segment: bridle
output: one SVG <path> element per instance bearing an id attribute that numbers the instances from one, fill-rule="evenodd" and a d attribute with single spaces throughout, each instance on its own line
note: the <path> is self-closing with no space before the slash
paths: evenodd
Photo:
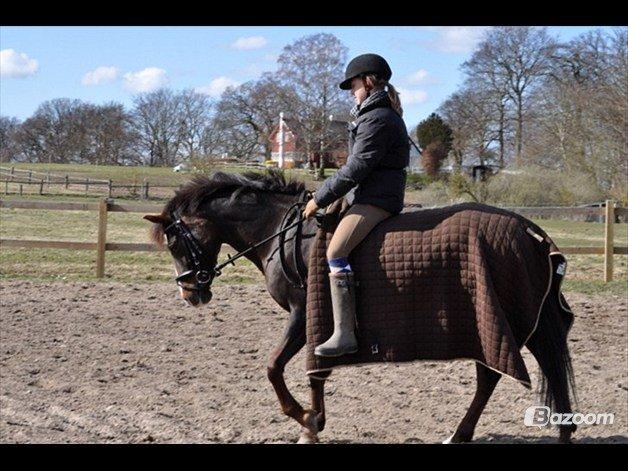
<path id="1" fill-rule="evenodd" d="M 205 291 L 215 276 L 215 270 L 208 267 L 207 260 L 207 256 L 202 247 L 187 225 L 183 221 L 176 211 L 171 214 L 173 222 L 164 229 L 164 233 L 174 232 L 175 235 L 183 241 L 188 257 L 192 262 L 193 268 L 178 275 L 175 279 L 178 286 L 190 291 Z M 196 282 L 196 287 L 190 287 L 181 283 L 193 274 Z"/>
<path id="2" fill-rule="evenodd" d="M 298 217 L 297 221 L 283 228 L 286 217 L 282 220 L 282 228 L 274 234 L 240 252 L 233 256 L 229 255 L 227 261 L 211 267 L 208 261 L 209 256 L 203 249 L 202 245 L 195 237 L 178 212 L 174 210 L 171 214 L 172 223 L 164 229 L 165 234 L 173 233 L 182 240 L 189 259 L 194 267 L 174 277 L 178 286 L 186 290 L 200 292 L 208 290 L 214 278 L 220 276 L 224 267 L 230 264 L 235 266 L 234 261 L 238 259 L 278 236 L 282 235 L 294 227 L 299 226 L 299 230 L 305 220 L 303 216 Z M 312 191 L 304 190 L 299 202 L 292 205 L 285 214 L 287 215 L 300 206 L 305 205 L 312 196 Z M 195 280 L 195 286 L 183 285 L 183 281 L 193 276 Z M 301 288 L 304 284 L 301 271 L 297 265 L 300 281 Z M 282 268 L 286 271 L 282 260 Z M 282 238 L 282 245 L 285 240 Z"/>

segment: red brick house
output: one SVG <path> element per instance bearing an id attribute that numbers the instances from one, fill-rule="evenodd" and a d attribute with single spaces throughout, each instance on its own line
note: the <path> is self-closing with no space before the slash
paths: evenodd
<path id="1" fill-rule="evenodd" d="M 294 129 L 297 127 L 294 120 L 289 118 L 283 118 L 283 154 L 284 162 L 292 162 L 288 165 L 293 165 L 300 168 L 310 162 L 318 165 L 320 161 L 320 157 L 319 152 L 312 152 L 308 156 Z M 346 121 L 336 120 L 332 120 L 331 125 L 332 133 L 336 138 L 333 147 L 323 154 L 323 158 L 326 168 L 334 168 L 342 166 L 345 163 L 348 156 L 347 125 Z M 280 158 L 281 141 L 280 124 L 278 124 L 269 137 L 271 144 L 271 160 L 279 162 Z"/>

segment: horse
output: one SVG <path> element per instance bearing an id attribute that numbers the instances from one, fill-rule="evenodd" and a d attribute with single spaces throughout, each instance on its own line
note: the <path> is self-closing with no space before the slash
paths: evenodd
<path id="1" fill-rule="evenodd" d="M 285 244 L 286 239 L 275 237 L 286 220 L 286 214 L 306 200 L 307 191 L 303 182 L 291 179 L 287 181 L 281 171 L 270 170 L 265 173 L 251 172 L 240 174 L 217 172 L 210 177 L 196 176 L 181 187 L 165 205 L 160 214 L 148 214 L 143 217 L 151 223 L 151 240 L 160 247 L 166 245 L 173 259 L 177 282 L 181 297 L 190 305 L 196 307 L 209 303 L 212 297 L 211 283 L 220 272 L 217 261 L 222 244 L 227 244 L 251 261 L 264 276 L 268 293 L 279 306 L 289 313 L 285 330 L 267 365 L 267 377 L 275 390 L 282 413 L 294 420 L 302 427 L 298 443 L 316 443 L 326 424 L 324 393 L 325 382 L 331 371 L 319 373 L 309 377 L 311 400 L 309 407 L 303 407 L 288 390 L 284 378 L 285 366 L 306 344 L 306 287 L 293 280 L 299 265 L 306 267 L 317 229 L 317 219 L 302 220 L 300 250 L 295 250 L 296 244 Z M 542 375 L 541 390 L 547 404 L 564 413 L 571 413 L 570 394 L 575 394 L 573 375 L 566 337 L 568 330 L 555 312 L 542 312 L 536 329 L 525 344 L 540 365 Z M 442 443 L 463 443 L 472 441 L 476 425 L 502 374 L 476 361 L 476 391 L 467 412 L 453 434 Z M 576 425 L 560 425 L 559 442 L 569 443 Z M 280 250 L 284 252 L 284 260 L 294 261 L 290 277 L 277 254 Z"/>

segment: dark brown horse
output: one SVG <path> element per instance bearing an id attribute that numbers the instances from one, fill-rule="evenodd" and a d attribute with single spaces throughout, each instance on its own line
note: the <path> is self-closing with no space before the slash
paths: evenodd
<path id="1" fill-rule="evenodd" d="M 225 242 L 236 250 L 242 251 L 278 232 L 287 210 L 297 202 L 303 200 L 306 185 L 297 181 L 286 182 L 281 173 L 272 171 L 266 174 L 254 173 L 239 174 L 215 173 L 211 178 L 197 177 L 183 187 L 165 206 L 161 214 L 143 216 L 153 223 L 152 240 L 161 246 L 166 243 L 173 257 L 181 296 L 194 307 L 211 301 L 211 284 L 221 245 Z M 328 373 L 316 378 L 310 376 L 311 404 L 309 408 L 302 407 L 295 399 L 286 386 L 283 375 L 286 365 L 306 343 L 306 292 L 287 277 L 278 257 L 281 240 L 277 236 L 245 255 L 264 274 L 268 292 L 281 307 L 290 313 L 288 323 L 282 338 L 270 358 L 267 368 L 268 377 L 276 392 L 283 413 L 294 419 L 303 427 L 299 443 L 315 443 L 325 424 L 324 385 Z M 566 340 L 566 330 L 557 318 L 545 315 L 526 345 L 532 352 L 539 363 L 543 374 L 546 403 L 554 405 L 557 412 L 571 412 L 569 394 L 572 383 L 571 367 Z M 453 435 L 445 442 L 471 442 L 477 422 L 502 374 L 476 362 L 477 376 L 476 392 L 468 411 Z M 305 268 L 317 227 L 315 218 L 303 222 L 302 232 L 303 236 L 301 253 L 296 254 Z M 560 426 L 560 441 L 568 442 L 575 426 Z M 285 244 L 285 260 L 293 261 L 293 244 Z M 286 234 L 288 238 L 293 236 L 296 229 Z"/>

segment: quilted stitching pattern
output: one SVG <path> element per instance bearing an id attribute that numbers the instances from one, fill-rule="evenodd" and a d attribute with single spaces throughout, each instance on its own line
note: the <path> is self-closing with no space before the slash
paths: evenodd
<path id="1" fill-rule="evenodd" d="M 389 361 L 398 362 L 417 360 L 474 359 L 529 386 L 530 377 L 519 351 L 535 327 L 552 276 L 549 253 L 558 250 L 546 233 L 531 221 L 513 212 L 477 203 L 466 203 L 435 209 L 407 210 L 380 223 L 352 253 L 350 259 L 357 281 L 357 335 L 360 349 L 357 353 L 336 358 L 320 358 L 313 355 L 314 348 L 328 339 L 334 330 L 325 251 L 338 221 L 349 206 L 343 198 L 328 210 L 332 222 L 319 229 L 310 255 L 308 275 L 306 367 L 312 372 L 344 365 Z M 541 243 L 525 231 L 529 227 L 544 238 Z"/>

